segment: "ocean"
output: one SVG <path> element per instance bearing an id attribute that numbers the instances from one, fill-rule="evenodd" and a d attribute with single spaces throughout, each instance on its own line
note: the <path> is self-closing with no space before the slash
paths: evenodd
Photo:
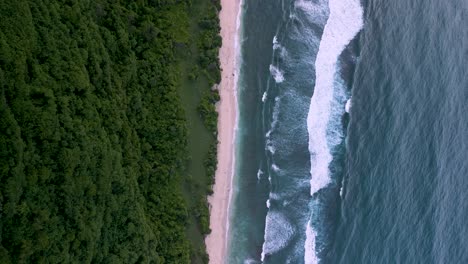
<path id="1" fill-rule="evenodd" d="M 466 68 L 468 61 L 468 2 L 464 0 L 441 1 L 435 0 L 394 1 L 374 0 L 363 1 L 355 0 L 244 0 L 242 8 L 238 88 L 239 114 L 236 143 L 236 163 L 230 219 L 228 263 L 468 263 L 468 181 L 468 76 Z"/>

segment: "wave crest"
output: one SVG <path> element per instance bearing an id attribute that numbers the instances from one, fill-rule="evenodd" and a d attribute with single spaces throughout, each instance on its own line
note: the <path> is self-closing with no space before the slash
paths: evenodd
<path id="1" fill-rule="evenodd" d="M 309 136 L 309 147 L 311 167 L 310 194 L 313 195 L 329 184 L 330 180 L 329 169 L 329 165 L 332 160 L 331 148 L 339 144 L 334 135 L 341 134 L 341 131 L 328 131 L 331 118 L 336 117 L 332 113 L 332 106 L 334 86 L 334 82 L 338 57 L 363 26 L 363 12 L 358 0 L 330 0 L 329 3 L 330 14 L 324 29 L 315 64 L 316 68 L 316 81 L 307 119 L 307 124 Z M 319 259 L 316 255 L 315 244 L 316 233 L 312 225 L 309 220 L 306 229 L 305 253 L 304 260 L 306 264 L 313 263 L 318 263 Z"/>

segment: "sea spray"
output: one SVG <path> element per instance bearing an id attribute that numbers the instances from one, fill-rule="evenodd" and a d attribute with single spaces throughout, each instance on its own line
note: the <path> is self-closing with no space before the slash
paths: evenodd
<path id="1" fill-rule="evenodd" d="M 280 170 L 280 169 L 276 164 L 272 164 L 272 168 L 275 172 L 279 172 Z"/>
<path id="2" fill-rule="evenodd" d="M 257 179 L 260 180 L 262 175 L 264 174 L 264 173 L 261 168 L 259 170 L 258 168 L 257 175 Z"/>
<path id="3" fill-rule="evenodd" d="M 332 155 L 330 149 L 329 141 L 327 137 L 327 129 L 330 121 L 331 113 L 331 103 L 333 99 L 334 81 L 336 70 L 337 61 L 339 56 L 347 45 L 355 36 L 359 32 L 363 25 L 363 12 L 358 0 L 329 0 L 330 15 L 325 26 L 315 64 L 316 68 L 316 81 L 307 119 L 307 125 L 309 136 L 309 147 L 311 167 L 310 194 L 313 195 L 321 189 L 327 186 L 330 181 L 329 169 L 329 165 L 332 160 Z M 315 246 L 316 231 L 313 228 L 312 223 L 308 222 L 306 226 L 306 230 L 305 253 L 304 260 L 306 264 L 314 263 L 318 263 L 317 252 Z"/>
<path id="4" fill-rule="evenodd" d="M 310 16 L 304 10 L 293 8 L 290 12 L 298 12 L 299 15 L 284 19 L 284 28 L 278 29 L 272 40 L 272 59 L 268 67 L 270 75 L 264 93 L 264 109 L 268 116 L 265 126 L 265 155 L 268 159 L 269 167 L 268 175 L 270 191 L 269 199 L 267 203 L 267 214 L 265 220 L 264 239 L 261 254 L 261 260 L 265 263 L 295 263 L 302 262 L 304 252 L 305 232 L 302 228 L 309 219 L 308 201 L 309 185 L 309 153 L 307 147 L 307 130 L 306 123 L 307 113 L 310 103 L 310 88 L 309 84 L 313 77 L 313 64 L 320 40 L 317 32 L 311 29 Z M 297 231 L 279 247 L 273 246 L 278 244 L 277 237 L 271 234 L 276 234 L 284 228 L 271 218 L 279 217 L 277 213 L 281 213 L 283 220 L 288 222 Z M 325 8 L 327 2 L 318 4 Z M 318 28 L 324 25 L 314 25 Z"/>
<path id="5" fill-rule="evenodd" d="M 285 57 L 288 55 L 287 52 L 287 50 L 279 43 L 276 34 L 273 39 L 273 49 L 274 53 L 279 52 L 279 56 L 284 58 Z"/>
<path id="6" fill-rule="evenodd" d="M 271 254 L 280 250 L 284 248 L 289 242 L 291 238 L 295 232 L 294 228 L 286 217 L 282 213 L 275 211 L 270 211 L 266 219 L 266 228 L 272 231 L 265 233 L 265 242 L 262 248 L 261 259 L 262 263 L 265 259 L 266 253 Z M 270 228 L 273 226 L 274 228 Z"/>
<path id="7" fill-rule="evenodd" d="M 298 0 L 294 2 L 295 9 L 296 8 L 303 10 L 306 15 L 307 13 L 308 19 L 311 23 L 312 22 L 317 25 L 325 25 L 328 17 L 329 16 L 328 11 L 328 9 L 326 5 L 327 1 L 312 1 L 302 0 Z"/>
<path id="8" fill-rule="evenodd" d="M 349 98 L 346 102 L 345 109 L 346 113 L 349 113 L 352 105 L 352 98 Z"/>
<path id="9" fill-rule="evenodd" d="M 271 74 L 273 77 L 276 83 L 282 83 L 284 80 L 283 72 L 277 67 L 273 65 L 270 65 L 269 69 Z"/>
<path id="10" fill-rule="evenodd" d="M 306 227 L 306 239 L 305 244 L 311 246 L 306 246 L 305 248 L 304 259 L 306 264 L 313 263 L 318 263 L 318 259 L 316 255 L 315 243 L 316 239 L 316 233 L 311 226 L 311 224 L 309 220 Z"/>

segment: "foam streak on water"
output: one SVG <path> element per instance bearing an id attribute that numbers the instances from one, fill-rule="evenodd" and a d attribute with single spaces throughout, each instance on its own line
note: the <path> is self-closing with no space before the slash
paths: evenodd
<path id="1" fill-rule="evenodd" d="M 267 254 L 271 254 L 277 252 L 285 247 L 293 236 L 295 232 L 294 228 L 289 221 L 288 218 L 281 213 L 276 211 L 270 211 L 266 219 L 266 230 L 271 230 L 271 232 L 265 232 L 265 242 L 263 245 L 261 256 L 261 260 L 263 263 Z"/>
<path id="2" fill-rule="evenodd" d="M 305 246 L 305 262 L 306 264 L 311 263 L 318 263 L 318 259 L 315 252 L 315 247 L 316 233 L 311 226 L 310 221 L 307 223 L 306 230 L 306 239 L 305 244 L 310 246 Z"/>
<path id="3" fill-rule="evenodd" d="M 350 109 L 352 105 L 351 97 L 350 99 L 348 99 L 346 103 L 345 108 L 346 113 L 349 113 L 350 111 Z"/>
<path id="4" fill-rule="evenodd" d="M 309 147 L 311 166 L 310 172 L 311 174 L 311 195 L 323 188 L 330 182 L 329 165 L 332 160 L 332 156 L 330 152 L 331 147 L 327 139 L 327 127 L 330 121 L 331 113 L 331 103 L 333 99 L 334 79 L 338 57 L 342 52 L 346 46 L 360 30 L 363 24 L 363 14 L 362 9 L 358 0 L 329 0 L 330 14 L 322 36 L 315 64 L 316 68 L 316 82 L 311 102 L 307 119 L 308 132 L 309 136 Z M 319 261 L 316 255 L 315 244 L 315 232 L 309 222 L 306 229 L 305 255 L 304 259 L 306 264 L 315 263 Z"/>
<path id="5" fill-rule="evenodd" d="M 278 68 L 273 65 L 270 65 L 269 69 L 271 74 L 273 77 L 276 83 L 282 83 L 284 80 L 283 72 Z"/>

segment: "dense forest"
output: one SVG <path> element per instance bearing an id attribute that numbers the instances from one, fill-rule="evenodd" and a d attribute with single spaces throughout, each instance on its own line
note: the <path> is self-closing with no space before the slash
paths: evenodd
<path id="1" fill-rule="evenodd" d="M 188 49 L 192 44 L 190 0 L 0 0 L 0 263 L 190 263 L 193 253 L 186 232 L 187 220 L 193 212 L 188 206 L 181 187 L 185 177 L 184 166 L 187 156 L 187 126 L 183 108 L 177 90 L 182 79 L 198 76 L 183 76 L 177 56 L 178 50 Z M 217 14 L 220 7 L 218 2 L 209 2 L 209 7 L 198 23 L 196 47 L 199 51 L 196 75 L 204 75 L 212 86 L 219 81 L 218 49 L 221 44 Z M 198 109 L 208 128 L 215 134 L 217 116 L 214 105 L 218 99 L 217 91 L 208 89 Z M 197 212 L 203 234 L 209 233 L 206 199 L 204 197 Z M 206 162 L 211 178 L 215 167 L 216 147 L 212 147 Z M 209 193 L 210 187 L 202 186 L 204 194 Z M 206 254 L 202 251 L 203 259 L 207 262 Z"/>

